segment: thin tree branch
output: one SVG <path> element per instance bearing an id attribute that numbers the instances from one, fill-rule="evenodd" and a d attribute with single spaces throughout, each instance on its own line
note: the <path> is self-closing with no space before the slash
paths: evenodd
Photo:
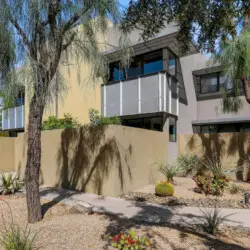
<path id="1" fill-rule="evenodd" d="M 25 33 L 22 28 L 21 28 L 17 22 L 18 21 L 15 21 L 11 16 L 9 17 L 11 22 L 21 36 L 25 45 L 29 48 L 30 52 L 31 50 L 31 48 L 30 43 Z"/>
<path id="2" fill-rule="evenodd" d="M 69 46 L 71 45 L 74 40 L 75 37 L 77 33 L 75 32 L 73 33 L 72 33 L 70 37 L 66 43 L 62 45 L 62 51 L 66 50 L 68 47 Z"/>

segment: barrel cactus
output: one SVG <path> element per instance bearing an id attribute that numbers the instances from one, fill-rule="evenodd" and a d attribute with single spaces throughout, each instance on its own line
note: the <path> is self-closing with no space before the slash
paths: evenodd
<path id="1" fill-rule="evenodd" d="M 172 184 L 166 181 L 161 181 L 157 183 L 155 187 L 155 194 L 161 196 L 173 196 L 174 192 L 174 188 Z"/>

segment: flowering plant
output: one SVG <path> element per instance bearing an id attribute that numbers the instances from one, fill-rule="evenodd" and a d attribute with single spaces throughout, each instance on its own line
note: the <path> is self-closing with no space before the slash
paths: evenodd
<path id="1" fill-rule="evenodd" d="M 111 237 L 110 238 L 111 242 L 111 246 L 118 249 L 127 250 L 134 250 L 151 249 L 152 244 L 148 238 L 144 236 L 140 237 L 136 235 L 135 231 L 131 229 L 128 233 L 124 233 L 122 232 L 115 236 Z"/>
<path id="2" fill-rule="evenodd" d="M 227 179 L 225 178 L 214 176 L 209 176 L 211 175 L 205 176 L 201 176 L 199 175 L 196 177 L 192 179 L 196 182 L 197 187 L 201 190 L 201 192 L 207 195 L 211 194 L 212 195 L 219 196 L 223 194 L 224 190 L 227 185 Z"/>

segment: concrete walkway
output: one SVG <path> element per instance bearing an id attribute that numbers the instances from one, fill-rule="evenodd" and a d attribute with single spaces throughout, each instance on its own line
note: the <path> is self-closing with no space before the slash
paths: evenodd
<path id="1" fill-rule="evenodd" d="M 184 225 L 195 223 L 201 223 L 200 216 L 201 218 L 201 212 L 199 208 L 195 207 L 171 207 L 140 202 L 135 202 L 106 196 L 104 197 L 92 194 L 52 188 L 43 188 L 40 192 L 41 198 L 45 199 L 51 202 L 52 205 L 59 202 L 70 205 L 74 205 L 83 203 L 87 203 L 93 205 L 93 211 L 102 213 L 115 215 L 121 218 L 133 219 L 133 220 L 142 222 L 161 223 L 168 223 Z M 221 215 L 230 215 L 223 224 L 234 226 L 250 227 L 250 209 L 221 209 Z"/>

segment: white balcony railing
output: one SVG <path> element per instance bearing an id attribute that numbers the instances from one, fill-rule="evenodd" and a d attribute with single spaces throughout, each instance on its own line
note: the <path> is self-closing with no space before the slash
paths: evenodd
<path id="1" fill-rule="evenodd" d="M 157 73 L 137 77 L 104 85 L 102 87 L 102 114 L 104 117 L 121 116 L 143 114 L 149 113 L 164 112 L 170 113 L 178 116 L 179 110 L 179 90 L 178 83 L 175 77 L 171 76 L 166 72 L 162 71 Z"/>
<path id="2" fill-rule="evenodd" d="M 23 105 L 15 107 L 2 110 L 2 130 L 20 129 L 24 128 L 24 105 Z"/>

